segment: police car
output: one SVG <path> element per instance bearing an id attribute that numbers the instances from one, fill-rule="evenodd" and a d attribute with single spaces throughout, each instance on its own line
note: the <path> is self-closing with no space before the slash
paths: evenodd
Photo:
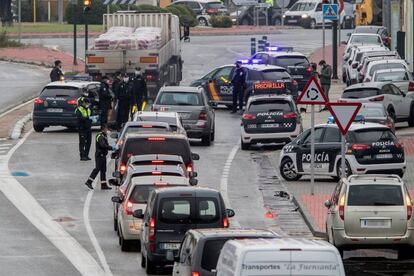
<path id="1" fill-rule="evenodd" d="M 402 177 L 406 168 L 406 164 L 403 145 L 398 140 L 389 127 L 376 123 L 352 123 L 352 124 L 346 136 L 347 145 L 346 158 L 346 174 L 396 174 Z M 341 157 L 341 135 L 337 125 L 330 123 L 315 126 L 315 174 L 322 176 L 331 176 L 337 179 L 340 175 Z M 311 151 L 310 128 L 296 138 L 295 140 L 283 147 L 280 158 L 279 166 L 281 176 L 288 181 L 295 181 L 300 179 L 302 175 L 310 175 Z"/>
<path id="2" fill-rule="evenodd" d="M 245 70 L 246 76 L 245 103 L 249 96 L 256 94 L 290 94 L 296 99 L 298 91 L 297 84 L 284 67 L 260 64 L 261 60 L 240 60 L 242 62 L 242 66 Z M 235 64 L 230 64 L 216 68 L 200 79 L 196 80 L 191 83 L 191 86 L 202 86 L 207 92 L 210 101 L 215 104 L 223 104 L 229 107 L 232 105 L 232 98 L 233 88 L 231 81 L 235 72 Z"/>
<path id="3" fill-rule="evenodd" d="M 264 64 L 268 64 L 285 68 L 287 71 L 297 83 L 299 91 L 302 91 L 312 74 L 313 70 L 306 56 L 299 52 L 294 51 L 293 47 L 286 47 L 270 46 L 266 47 L 266 51 L 258 52 L 251 58 L 255 60 L 260 60 Z"/>
<path id="4" fill-rule="evenodd" d="M 246 109 L 242 117 L 241 130 L 241 146 L 242 150 L 247 150 L 251 144 L 260 143 L 286 143 L 290 142 L 302 132 L 302 125 L 300 113 L 298 111 L 294 101 L 290 95 L 257 95 L 249 98 L 246 107 Z"/>

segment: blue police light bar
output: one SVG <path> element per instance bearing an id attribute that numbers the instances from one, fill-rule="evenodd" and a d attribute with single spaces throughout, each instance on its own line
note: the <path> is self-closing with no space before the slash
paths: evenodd
<path id="1" fill-rule="evenodd" d="M 269 47 L 265 47 L 266 51 L 272 52 L 276 52 L 280 51 L 278 52 L 289 51 L 293 51 L 294 48 L 292 47 L 288 47 L 272 46 L 267 46 Z"/>
<path id="2" fill-rule="evenodd" d="M 327 120 L 327 123 L 330 124 L 335 124 L 335 121 L 333 116 L 329 116 Z"/>
<path id="3" fill-rule="evenodd" d="M 252 59 L 251 62 L 253 64 L 261 64 L 263 61 L 260 59 Z"/>
<path id="4" fill-rule="evenodd" d="M 275 46 L 270 46 L 265 48 L 267 49 L 265 50 L 270 51 L 278 51 L 279 49 L 279 47 Z"/>
<path id="5" fill-rule="evenodd" d="M 362 115 L 357 115 L 354 120 L 353 122 L 365 122 L 365 117 Z M 329 124 L 334 124 L 336 123 L 333 116 L 329 116 L 327 122 Z"/>
<path id="6" fill-rule="evenodd" d="M 240 59 L 242 60 L 237 60 L 237 62 L 239 62 L 243 64 L 249 64 L 250 62 L 250 60 L 248 59 Z"/>
<path id="7" fill-rule="evenodd" d="M 261 64 L 263 61 L 260 59 L 240 59 L 242 60 L 237 60 L 237 62 L 239 62 L 243 64 Z"/>

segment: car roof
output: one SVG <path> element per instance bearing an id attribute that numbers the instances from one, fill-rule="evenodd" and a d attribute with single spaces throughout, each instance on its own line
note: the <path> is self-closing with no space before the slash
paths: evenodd
<path id="1" fill-rule="evenodd" d="M 386 84 L 388 84 L 388 82 L 366 82 L 362 83 L 358 83 L 347 87 L 343 90 L 346 91 L 356 89 L 365 88 L 382 89 L 382 87 Z"/>
<path id="2" fill-rule="evenodd" d="M 199 197 L 208 196 L 215 196 L 219 194 L 220 194 L 220 192 L 216 190 L 210 188 L 204 187 L 195 187 L 189 186 L 187 187 L 173 187 L 157 189 L 155 192 L 164 196 L 176 196 L 177 193 L 190 193 L 194 194 Z"/>
<path id="3" fill-rule="evenodd" d="M 382 124 L 376 123 L 366 122 L 360 123 L 362 122 L 353 122 L 350 127 L 349 130 L 350 131 L 355 131 L 363 129 L 377 129 L 379 128 L 384 129 L 388 129 L 390 128 Z M 324 124 L 320 124 L 315 126 L 316 127 L 333 127 L 338 128 L 337 124 L 325 123 Z"/>
<path id="4" fill-rule="evenodd" d="M 376 33 L 352 33 L 351 37 L 352 36 L 374 36 L 378 37 L 380 35 Z"/>
<path id="5" fill-rule="evenodd" d="M 396 58 L 387 58 L 389 59 L 384 59 L 372 60 L 370 63 L 371 67 L 373 64 L 390 63 L 398 63 L 405 64 L 406 62 L 404 60 Z"/>
<path id="6" fill-rule="evenodd" d="M 370 184 L 375 185 L 382 185 L 380 184 L 387 185 L 394 184 L 399 185 L 403 185 L 403 181 L 402 180 L 399 176 L 395 175 L 372 174 L 372 175 L 366 174 L 368 175 L 353 175 L 348 177 L 345 182 L 349 185 L 359 185 L 363 184 L 368 185 Z"/>
<path id="7" fill-rule="evenodd" d="M 263 94 L 261 95 L 254 95 L 249 97 L 249 101 L 251 102 L 266 99 L 277 99 L 289 101 L 293 101 L 293 99 L 291 95 L 277 95 L 267 94 Z"/>
<path id="8" fill-rule="evenodd" d="M 133 170 L 133 174 L 136 173 L 143 173 L 156 171 L 164 173 L 178 173 L 176 172 L 183 174 L 184 172 L 182 166 L 178 165 L 142 165 L 136 166 L 130 165 L 129 169 L 128 170 L 132 169 Z"/>
<path id="9" fill-rule="evenodd" d="M 128 139 L 148 137 L 148 138 L 153 137 L 163 137 L 171 139 L 172 138 L 179 139 L 188 140 L 188 139 L 185 135 L 180 133 L 164 132 L 159 132 L 153 131 L 155 132 L 151 132 L 133 133 L 128 133 L 126 136 L 125 144 L 126 143 L 128 142 Z"/>
<path id="10" fill-rule="evenodd" d="M 48 87 L 55 86 L 64 87 L 70 87 L 79 88 L 79 89 L 87 87 L 88 85 L 95 84 L 100 84 L 99 82 L 89 81 L 74 81 L 70 80 L 72 81 L 57 81 L 49 83 L 44 87 Z"/>
<path id="11" fill-rule="evenodd" d="M 286 56 L 300 56 L 306 58 L 307 58 L 303 53 L 290 51 L 265 51 L 261 52 L 257 52 L 257 54 L 263 53 L 261 54 L 267 54 L 273 57 Z"/>
<path id="12" fill-rule="evenodd" d="M 123 126 L 123 130 L 124 129 L 134 126 L 140 126 L 152 124 L 155 126 L 165 127 L 169 127 L 169 124 L 165 122 L 151 121 L 129 121 Z"/>
<path id="13" fill-rule="evenodd" d="M 370 25 L 368 26 L 357 26 L 354 31 L 354 33 L 365 33 L 367 31 L 375 31 L 375 33 L 379 32 L 377 31 L 381 29 L 386 29 L 386 27 L 382 26 Z M 357 32 L 360 31 L 362 32 Z"/>
<path id="14" fill-rule="evenodd" d="M 163 185 L 179 185 L 188 186 L 189 184 L 189 179 L 183 176 L 177 176 L 161 175 L 157 176 L 155 175 L 153 176 L 147 176 L 133 177 L 131 180 L 131 185 L 143 185 L 147 184 L 166 183 Z"/>
<path id="15" fill-rule="evenodd" d="M 182 86 L 181 86 L 164 86 L 163 88 L 162 86 L 159 92 L 176 92 L 193 93 L 201 93 L 201 87 Z"/>
<path id="16" fill-rule="evenodd" d="M 277 237 L 279 236 L 270 230 L 254 229 L 242 229 L 220 228 L 208 228 L 206 229 L 192 229 L 188 231 L 198 239 L 203 238 L 224 238 L 254 236 Z"/>
<path id="17" fill-rule="evenodd" d="M 140 111 L 137 115 L 137 117 L 166 117 L 175 118 L 179 116 L 177 112 L 165 111 L 160 112 L 158 111 Z"/>
<path id="18" fill-rule="evenodd" d="M 135 155 L 131 157 L 130 157 L 129 161 L 130 163 L 140 161 L 153 161 L 157 160 L 168 161 L 175 161 L 184 163 L 182 157 L 178 155 L 162 154 L 145 154 L 143 155 Z"/>
<path id="19" fill-rule="evenodd" d="M 395 68 L 393 69 L 384 69 L 378 70 L 375 72 L 376 74 L 380 73 L 384 73 L 399 72 L 407 72 L 407 70 L 402 68 Z"/>
<path id="20" fill-rule="evenodd" d="M 272 65 L 266 64 L 242 64 L 242 67 L 250 70 L 261 71 L 272 69 L 286 71 L 286 70 L 284 67 Z M 233 64 L 228 64 L 215 68 L 221 68 L 229 66 L 236 66 Z"/>
<path id="21" fill-rule="evenodd" d="M 265 239 L 251 239 L 231 240 L 226 243 L 231 245 L 238 249 L 245 249 L 249 248 L 251 250 L 269 250 L 276 249 L 274 250 L 289 249 L 297 249 L 317 251 L 318 250 L 325 250 L 328 248 L 332 250 L 333 246 L 327 242 L 322 240 L 317 240 L 302 238 L 295 238 L 283 237 L 285 238 Z"/>

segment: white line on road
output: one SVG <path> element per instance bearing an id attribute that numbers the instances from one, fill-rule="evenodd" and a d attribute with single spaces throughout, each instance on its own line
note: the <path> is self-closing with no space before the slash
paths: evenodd
<path id="1" fill-rule="evenodd" d="M 8 167 L 9 160 L 13 154 L 25 141 L 33 131 L 29 131 L 9 152 L 7 155 L 0 157 L 0 190 L 13 205 L 62 253 L 83 276 L 101 276 L 106 274 L 97 262 L 86 249 L 81 246 L 77 240 L 67 233 L 61 225 L 55 221 L 25 188 L 12 176 Z"/>
<path id="2" fill-rule="evenodd" d="M 240 145 L 240 141 L 239 143 L 233 147 L 229 154 L 223 169 L 220 185 L 220 191 L 227 208 L 231 208 L 230 199 L 229 201 L 228 192 L 228 180 L 232 163 L 235 157 Z M 232 219 L 232 223 L 236 228 L 240 228 L 240 223 L 235 219 L 236 218 Z"/>

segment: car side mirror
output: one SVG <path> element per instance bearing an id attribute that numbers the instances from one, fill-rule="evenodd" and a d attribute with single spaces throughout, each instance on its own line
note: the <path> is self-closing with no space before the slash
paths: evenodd
<path id="1" fill-rule="evenodd" d="M 133 212 L 133 217 L 135 218 L 142 219 L 144 218 L 144 214 L 142 209 L 138 209 Z"/>
<path id="2" fill-rule="evenodd" d="M 112 175 L 114 176 L 112 177 L 119 178 L 121 177 L 121 173 L 119 171 L 115 171 L 115 173 L 114 171 Z"/>
<path id="3" fill-rule="evenodd" d="M 115 186 L 120 186 L 120 181 L 119 183 L 118 179 L 112 178 L 113 179 L 109 179 L 108 182 L 110 185 Z"/>
<path id="4" fill-rule="evenodd" d="M 192 160 L 195 160 L 196 161 L 200 159 L 200 156 L 196 153 L 191 153 Z"/>
<path id="5" fill-rule="evenodd" d="M 196 186 L 198 184 L 198 180 L 194 178 L 192 178 L 189 180 L 189 184 L 192 186 Z"/>
<path id="6" fill-rule="evenodd" d="M 407 96 L 406 92 L 402 91 L 401 92 L 404 98 L 405 97 Z"/>
<path id="7" fill-rule="evenodd" d="M 189 172 L 189 177 L 192 178 L 196 178 L 198 175 L 198 173 L 196 172 Z"/>
<path id="8" fill-rule="evenodd" d="M 117 132 L 111 132 L 110 137 L 114 139 L 118 139 L 119 135 Z"/>
<path id="9" fill-rule="evenodd" d="M 324 202 L 325 207 L 329 209 L 332 205 L 331 201 L 329 200 L 328 200 Z"/>
<path id="10" fill-rule="evenodd" d="M 120 204 L 122 203 L 122 199 L 121 198 L 117 196 L 113 196 L 111 199 L 112 202 Z"/>
<path id="11" fill-rule="evenodd" d="M 227 217 L 229 217 L 230 218 L 235 216 L 235 213 L 233 209 L 226 209 Z"/>
<path id="12" fill-rule="evenodd" d="M 112 153 L 111 154 L 111 159 L 118 159 L 119 157 L 119 153 L 120 152 L 116 151 Z"/>

